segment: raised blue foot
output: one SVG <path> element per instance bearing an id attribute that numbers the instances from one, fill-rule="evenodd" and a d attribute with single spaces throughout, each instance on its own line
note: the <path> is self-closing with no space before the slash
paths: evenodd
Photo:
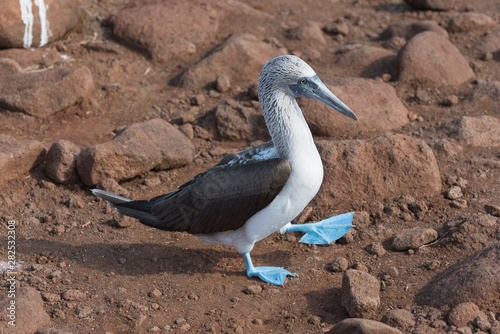
<path id="1" fill-rule="evenodd" d="M 299 240 L 303 243 L 314 244 L 328 244 L 340 238 L 352 228 L 353 211 L 352 212 L 334 216 L 316 223 L 300 224 L 294 224 L 286 228 L 285 232 L 291 232 L 298 231 L 307 233 Z"/>
<path id="2" fill-rule="evenodd" d="M 249 252 L 244 254 L 245 261 L 247 270 L 247 276 L 252 277 L 258 277 L 265 282 L 276 285 L 282 286 L 287 276 L 296 277 L 297 275 L 279 267 L 254 267 L 251 260 Z"/>

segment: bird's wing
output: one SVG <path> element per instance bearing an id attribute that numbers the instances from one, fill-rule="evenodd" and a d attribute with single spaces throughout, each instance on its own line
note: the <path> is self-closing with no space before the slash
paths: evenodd
<path id="1" fill-rule="evenodd" d="M 151 215 L 155 218 L 143 223 L 162 229 L 178 231 L 184 231 L 194 234 L 206 234 L 239 229 L 253 215 L 271 203 L 285 185 L 291 173 L 290 164 L 285 159 L 275 158 L 264 160 L 249 160 L 242 162 L 236 155 L 231 159 L 223 159 L 225 163 L 216 165 L 207 171 L 198 175 L 191 181 L 181 186 L 178 191 L 154 198 L 147 203 L 151 206 Z M 120 205 L 128 206 L 128 202 Z"/>

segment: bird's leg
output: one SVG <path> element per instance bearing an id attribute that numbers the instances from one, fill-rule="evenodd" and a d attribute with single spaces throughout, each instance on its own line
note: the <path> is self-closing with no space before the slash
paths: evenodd
<path id="1" fill-rule="evenodd" d="M 282 286 L 287 276 L 297 277 L 297 274 L 292 273 L 280 267 L 254 267 L 251 260 L 250 253 L 248 252 L 243 254 L 247 270 L 247 276 L 252 277 L 256 276 L 265 282 L 276 285 Z"/>
<path id="2" fill-rule="evenodd" d="M 307 233 L 299 240 L 303 243 L 316 244 L 328 244 L 340 238 L 352 228 L 353 211 L 352 212 L 334 216 L 316 223 L 300 224 L 289 224 L 284 230 L 284 232 L 291 232 L 298 231 Z"/>

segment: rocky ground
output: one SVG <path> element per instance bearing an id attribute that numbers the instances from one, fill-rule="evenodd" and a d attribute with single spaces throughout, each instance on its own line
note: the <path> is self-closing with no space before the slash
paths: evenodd
<path id="1" fill-rule="evenodd" d="M 0 289 L 0 333 L 270 333 L 500 333 L 500 2 L 491 0 L 466 1 L 425 0 L 389 1 L 367 0 L 300 1 L 222 0 L 165 1 L 147 0 L 72 0 L 46 0 L 21 9 L 25 2 L 6 1 L 0 14 L 0 214 L 0 270 L 5 280 Z M 300 235 L 273 235 L 256 244 L 253 254 L 255 264 L 281 266 L 300 275 L 279 288 L 246 276 L 243 258 L 231 248 L 205 244 L 196 237 L 182 233 L 160 232 L 117 214 L 89 191 L 93 186 L 139 200 L 169 192 L 231 153 L 269 139 L 256 97 L 256 84 L 261 67 L 272 57 L 292 53 L 305 59 L 325 82 L 361 119 L 357 123 L 334 113 L 315 101 L 299 101 L 324 161 L 325 180 L 319 193 L 297 222 L 313 221 L 354 210 L 356 227 L 329 247 L 299 244 Z M 10 301 L 15 299 L 15 327 L 10 325 Z M 8 261 L 13 245 L 17 266 L 10 269 Z"/>

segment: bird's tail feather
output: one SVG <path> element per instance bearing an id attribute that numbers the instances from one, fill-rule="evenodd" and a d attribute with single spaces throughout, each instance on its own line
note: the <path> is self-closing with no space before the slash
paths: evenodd
<path id="1" fill-rule="evenodd" d="M 155 225 L 155 223 L 158 223 L 158 219 L 151 213 L 152 209 L 152 206 L 150 202 L 145 200 L 133 201 L 127 198 L 98 189 L 91 189 L 92 193 L 97 196 L 105 200 L 119 212 L 123 214 L 140 220 L 142 224 L 151 225 Z"/>

